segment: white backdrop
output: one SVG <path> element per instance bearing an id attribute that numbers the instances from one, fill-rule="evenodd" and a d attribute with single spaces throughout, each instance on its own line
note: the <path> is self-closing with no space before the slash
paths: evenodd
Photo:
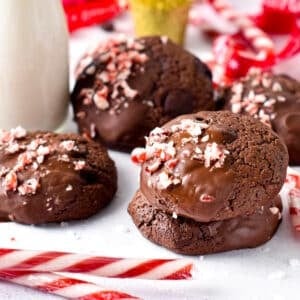
<path id="1" fill-rule="evenodd" d="M 196 300 L 225 299 L 289 299 L 298 295 L 300 272 L 300 237 L 294 237 L 289 222 L 285 221 L 272 241 L 254 250 L 242 250 L 194 258 L 198 266 L 196 273 L 197 280 L 172 283 L 154 283 L 149 282 L 139 283 L 135 281 L 115 280 L 100 280 L 103 284 L 137 294 L 145 299 L 166 300 L 192 299 Z M 116 152 L 110 152 L 117 164 L 119 175 L 119 189 L 116 199 L 104 212 L 86 221 L 71 223 L 67 226 L 63 227 L 56 225 L 40 227 L 26 226 L 10 223 L 0 224 L 0 247 L 11 247 L 33 249 L 58 250 L 65 250 L 116 256 L 175 257 L 175 255 L 160 247 L 155 246 L 140 236 L 130 219 L 126 211 L 127 204 L 138 185 L 138 177 L 139 169 L 131 164 L 128 155 Z M 109 35 L 96 27 L 79 31 L 72 36 L 70 43 L 71 73 L 77 60 L 88 45 L 105 38 Z M 0 300 L 17 299 L 27 300 L 40 299 L 60 299 L 53 296 L 43 294 L 24 288 L 0 282 Z M 188 49 L 201 57 L 208 53 L 210 46 L 195 28 L 189 28 L 186 43 Z M 234 0 L 234 4 L 238 7 L 249 12 L 257 8 L 257 0 L 240 1 Z M 64 130 L 71 131 L 77 130 L 69 117 L 69 121 L 64 125 Z M 296 64 L 294 59 L 287 67 Z M 287 218 L 287 211 L 283 214 Z M 12 236 L 15 240 L 11 241 Z"/>

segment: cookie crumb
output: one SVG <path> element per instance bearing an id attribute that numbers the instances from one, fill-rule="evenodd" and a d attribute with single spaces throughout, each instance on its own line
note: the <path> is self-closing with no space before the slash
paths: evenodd
<path id="1" fill-rule="evenodd" d="M 72 191 L 73 190 L 73 186 L 69 184 L 66 188 L 66 191 Z"/>
<path id="2" fill-rule="evenodd" d="M 68 227 L 69 225 L 69 223 L 67 222 L 61 222 L 60 225 L 62 228 Z"/>
<path id="3" fill-rule="evenodd" d="M 85 161 L 79 160 L 81 161 L 74 161 L 73 164 L 74 164 L 74 168 L 76 171 L 84 169 L 85 165 L 86 165 Z"/>
<path id="4" fill-rule="evenodd" d="M 278 207 L 271 207 L 268 209 L 272 212 L 271 213 L 275 215 L 279 213 L 280 211 Z"/>

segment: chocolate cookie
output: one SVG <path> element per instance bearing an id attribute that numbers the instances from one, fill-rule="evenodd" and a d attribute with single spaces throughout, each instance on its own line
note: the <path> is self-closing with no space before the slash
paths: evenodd
<path id="1" fill-rule="evenodd" d="M 38 224 L 52 222 L 59 222 L 86 218 L 96 213 L 111 201 L 116 191 L 117 177 L 114 162 L 110 159 L 106 150 L 103 146 L 74 134 L 58 134 L 46 132 L 27 133 L 23 128 L 18 128 L 8 131 L 0 130 L 0 221 L 13 221 L 28 224 Z"/>
<path id="2" fill-rule="evenodd" d="M 235 113 L 246 114 L 250 115 L 269 125 L 280 136 L 287 146 L 289 153 L 290 164 L 300 165 L 300 82 L 286 75 L 277 75 L 267 72 L 262 73 L 256 71 L 241 79 L 229 87 L 226 87 L 221 93 L 221 101 L 225 103 L 225 109 L 230 110 Z"/>
<path id="3" fill-rule="evenodd" d="M 146 238 L 155 243 L 163 246 L 175 252 L 188 255 L 200 255 L 231 250 L 256 247 L 264 243 L 270 239 L 276 231 L 281 219 L 281 213 L 282 207 L 280 197 L 276 197 L 276 200 L 271 202 L 268 206 L 264 206 L 259 209 L 252 215 L 243 215 L 230 219 L 205 223 L 197 222 L 191 219 L 169 214 L 159 209 L 153 207 L 151 203 L 138 191 L 129 206 L 129 212 L 132 217 L 135 224 Z"/>
<path id="4" fill-rule="evenodd" d="M 161 128 L 157 128 L 152 131 L 147 139 L 146 147 L 133 150 L 132 159 L 143 164 L 140 179 L 140 191 L 154 207 L 170 214 L 174 213 L 201 222 L 218 221 L 253 214 L 262 206 L 268 205 L 269 201 L 277 196 L 285 179 L 288 162 L 288 154 L 285 146 L 278 137 L 269 127 L 249 116 L 243 116 L 223 111 L 218 112 L 201 112 L 194 114 L 181 116 L 169 122 Z"/>
<path id="5" fill-rule="evenodd" d="M 87 53 L 80 61 L 77 68 L 77 81 L 71 97 L 75 116 L 80 132 L 89 136 L 96 140 L 104 143 L 110 147 L 127 151 L 139 146 L 144 146 L 145 142 L 144 137 L 154 128 L 163 124 L 176 116 L 201 110 L 210 110 L 214 109 L 213 93 L 210 70 L 197 58 L 166 38 L 154 37 L 144 37 L 146 38 L 110 40 Z"/>

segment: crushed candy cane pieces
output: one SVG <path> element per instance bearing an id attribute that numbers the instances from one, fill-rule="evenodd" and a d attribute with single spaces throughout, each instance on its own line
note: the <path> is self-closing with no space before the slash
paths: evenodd
<path id="1" fill-rule="evenodd" d="M 86 164 L 86 162 L 81 160 L 80 161 L 76 161 L 74 162 L 75 170 L 80 170 L 84 169 L 84 168 Z"/>
<path id="2" fill-rule="evenodd" d="M 35 194 L 39 185 L 39 183 L 37 179 L 36 179 L 33 178 L 26 181 L 21 185 L 18 187 L 18 191 L 20 195 L 31 195 Z"/>
<path id="3" fill-rule="evenodd" d="M 246 94 L 242 88 L 241 89 L 242 83 L 240 82 L 233 84 L 231 88 L 231 96 L 230 101 L 231 111 L 234 113 L 240 113 L 245 112 L 258 119 L 265 124 L 270 126 L 272 121 L 276 116 L 274 108 L 277 102 L 285 102 L 286 98 L 281 95 L 282 87 L 278 81 L 272 81 L 272 74 L 268 72 L 263 72 L 257 69 L 251 69 L 247 75 L 247 76 L 241 79 L 242 82 L 246 82 L 250 81 L 250 85 L 254 88 L 247 93 Z M 270 88 L 272 85 L 272 90 L 275 94 L 272 98 L 265 95 L 264 90 Z"/>
<path id="4" fill-rule="evenodd" d="M 17 189 L 18 181 L 16 172 L 12 171 L 11 171 L 5 176 L 3 185 L 4 185 L 6 191 L 15 191 Z"/>
<path id="5" fill-rule="evenodd" d="M 57 155 L 57 161 L 64 161 L 72 164 L 75 170 L 82 170 L 85 166 L 86 162 L 82 160 L 73 161 L 67 152 L 78 151 L 75 140 L 64 140 L 60 142 L 51 139 L 47 140 L 46 138 L 47 134 L 45 136 L 38 136 L 32 139 L 31 138 L 25 139 L 27 135 L 26 130 L 18 126 L 17 128 L 9 130 L 0 130 L 0 150 L 11 156 L 12 165 L 8 167 L 4 165 L 0 167 L 0 183 L 6 192 L 10 191 L 17 192 L 22 196 L 35 194 L 40 185 L 40 179 L 38 178 L 48 175 L 50 171 L 42 167 L 48 159 L 50 155 L 55 154 Z M 41 170 L 40 175 L 36 172 L 39 168 Z M 22 175 L 25 172 L 29 172 L 27 176 Z M 69 185 L 66 190 L 70 190 Z"/>
<path id="6" fill-rule="evenodd" d="M 204 156 L 205 163 L 204 164 L 206 168 L 219 168 L 223 166 L 226 156 L 227 155 L 229 154 L 229 151 L 228 151 L 221 146 L 214 142 L 215 143 L 211 143 L 207 144 L 205 149 Z"/>
<path id="7" fill-rule="evenodd" d="M 138 95 L 138 91 L 129 86 L 128 80 L 133 70 L 144 69 L 144 63 L 148 60 L 148 56 L 144 53 L 145 47 L 142 41 L 138 41 L 130 38 L 120 37 L 118 38 L 110 39 L 105 44 L 101 43 L 87 53 L 80 61 L 76 71 L 77 76 L 80 74 L 85 74 L 88 76 L 95 74 L 95 78 L 100 82 L 100 88 L 98 85 L 96 90 L 90 89 L 82 89 L 80 95 L 82 97 L 84 105 L 91 105 L 93 102 L 99 110 L 108 110 L 116 113 L 123 102 L 126 104 L 126 100 L 132 100 Z M 92 62 L 95 56 L 103 63 L 104 67 L 98 70 Z M 87 115 L 81 113 L 76 117 L 83 118 Z M 113 104 L 109 99 L 119 100 Z"/>
<path id="8" fill-rule="evenodd" d="M 200 199 L 200 201 L 206 203 L 204 202 L 209 203 L 215 201 L 215 198 L 213 196 L 206 194 L 202 194 L 200 197 L 199 201 Z"/>
<path id="9" fill-rule="evenodd" d="M 148 182 L 149 186 L 155 185 L 159 189 L 164 189 L 181 184 L 182 180 L 176 172 L 176 168 L 180 162 L 180 157 L 186 159 L 197 160 L 211 171 L 217 168 L 221 168 L 224 164 L 226 157 L 229 153 L 223 146 L 216 143 L 208 143 L 210 136 L 206 133 L 206 129 L 210 126 L 206 122 L 195 119 L 182 119 L 178 124 L 174 124 L 167 129 L 158 127 L 152 130 L 146 140 L 146 144 L 145 148 L 137 148 L 132 151 L 131 158 L 134 163 L 142 164 L 145 163 L 145 171 L 150 174 L 158 174 Z M 180 146 L 183 148 L 179 150 L 175 144 L 173 138 L 178 134 L 184 134 L 180 141 Z M 187 144 L 192 144 L 194 149 L 184 149 Z M 199 147 L 203 142 L 207 145 L 202 145 L 203 150 Z"/>

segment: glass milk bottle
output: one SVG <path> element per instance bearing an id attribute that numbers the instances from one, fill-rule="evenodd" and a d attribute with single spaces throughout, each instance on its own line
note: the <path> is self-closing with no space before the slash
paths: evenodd
<path id="1" fill-rule="evenodd" d="M 60 0 L 0 0 L 0 128 L 8 129 L 20 125 L 28 129 L 35 129 L 52 130 L 58 128 L 64 120 L 67 112 L 69 92 L 68 81 L 68 34 L 63 11 Z"/>

